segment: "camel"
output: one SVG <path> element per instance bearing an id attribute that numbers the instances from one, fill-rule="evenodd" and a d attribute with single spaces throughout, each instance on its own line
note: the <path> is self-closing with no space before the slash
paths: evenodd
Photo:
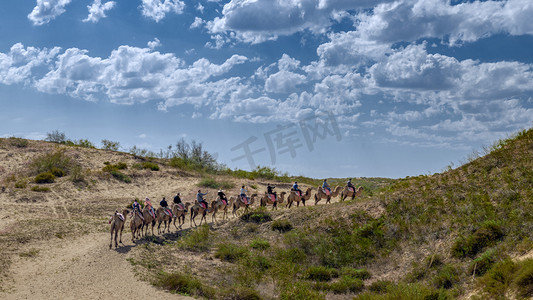
<path id="1" fill-rule="evenodd" d="M 321 186 L 320 185 L 317 189 L 317 192 L 314 197 L 315 199 L 315 205 L 317 205 L 317 204 L 321 199 L 326 198 L 326 204 L 329 203 L 331 203 L 331 199 L 337 197 L 342 189 L 342 187 L 340 186 L 336 186 L 334 190 L 334 191 L 331 192 L 330 195 L 326 195 L 323 190 Z"/>
<path id="2" fill-rule="evenodd" d="M 353 199 L 357 196 L 360 196 L 363 190 L 363 186 L 359 186 L 355 192 L 354 192 L 350 189 L 347 187 L 344 188 L 341 194 L 341 201 L 344 201 L 347 197 L 351 196 L 353 201 Z"/>
<path id="3" fill-rule="evenodd" d="M 122 214 L 122 219 L 119 215 L 118 211 L 115 211 L 110 223 L 111 225 L 111 239 L 109 247 L 111 250 L 112 246 L 113 238 L 113 233 L 115 233 L 115 248 L 119 247 L 118 246 L 117 237 L 120 230 L 120 236 L 119 243 L 123 244 L 122 241 L 122 233 L 124 228 L 125 220 L 128 214 L 129 214 L 129 210 L 125 209 Z"/>
<path id="4" fill-rule="evenodd" d="M 272 200 L 269 195 L 265 192 L 265 193 L 260 199 L 260 206 L 262 206 L 273 205 L 272 210 L 276 209 L 277 211 L 277 204 L 280 203 L 280 204 L 284 202 L 284 198 L 286 194 L 286 192 L 282 192 L 278 195 L 277 200 L 278 201 L 272 201 Z"/>
<path id="5" fill-rule="evenodd" d="M 196 199 L 194 204 L 191 208 L 190 216 L 190 220 L 191 228 L 194 221 L 195 228 L 197 226 L 195 220 L 196 216 L 200 214 L 202 215 L 200 222 L 200 226 L 201 225 L 203 220 L 206 220 L 206 214 L 211 212 L 213 211 L 209 209 L 209 206 L 207 209 L 202 206 Z"/>
<path id="6" fill-rule="evenodd" d="M 166 210 L 162 207 L 159 207 L 156 212 L 156 216 L 158 225 L 158 234 L 161 234 L 161 229 L 160 230 L 161 223 L 165 222 L 164 223 L 164 228 L 162 231 L 164 233 L 166 229 L 169 234 L 170 230 L 170 225 L 172 221 L 172 216 L 167 215 L 164 210 Z"/>
<path id="7" fill-rule="evenodd" d="M 288 200 L 286 207 L 290 208 L 291 207 L 293 202 L 295 202 L 297 203 L 297 207 L 299 207 L 300 200 L 302 202 L 305 207 L 305 201 L 309 199 L 311 196 L 312 187 L 308 187 L 306 191 L 303 196 L 298 196 L 296 192 L 296 191 L 291 190 L 287 200 Z"/>
<path id="8" fill-rule="evenodd" d="M 216 217 L 216 213 L 219 211 L 217 210 L 222 210 L 223 212 L 223 219 L 224 221 L 227 217 L 227 209 L 230 203 L 229 200 L 226 200 L 226 204 L 219 198 L 221 197 L 217 197 L 217 199 L 211 203 L 212 211 L 213 209 L 212 217 L 212 221 L 215 221 L 213 222 L 218 223 Z"/>
<path id="9" fill-rule="evenodd" d="M 177 204 L 173 204 L 172 207 L 172 211 L 175 216 L 173 223 L 176 229 L 181 230 L 181 229 L 184 224 L 185 220 L 185 216 L 188 210 L 191 203 L 188 202 L 184 204 L 184 210 L 178 209 L 178 205 Z M 179 228 L 175 225 L 176 221 L 177 219 Z"/>
<path id="10" fill-rule="evenodd" d="M 135 243 L 135 238 L 139 239 L 141 235 L 142 232 L 143 220 L 141 217 L 139 212 L 133 211 L 133 215 L 131 218 L 130 223 L 130 227 L 132 234 L 132 242 Z"/>
<path id="11" fill-rule="evenodd" d="M 141 233 L 143 233 L 143 236 L 147 236 L 148 229 L 151 223 L 151 227 L 152 235 L 154 235 L 154 227 L 156 223 L 155 217 L 151 215 L 149 211 L 149 207 L 147 206 L 145 206 L 143 210 L 143 216 L 144 220 L 143 225 L 143 229 L 146 227 L 145 231 L 141 229 Z"/>
<path id="12" fill-rule="evenodd" d="M 257 198 L 257 194 L 254 193 L 250 198 L 250 200 L 248 204 L 245 204 L 241 199 L 240 195 L 230 197 L 230 201 L 232 202 L 233 209 L 232 214 L 235 216 L 237 216 L 236 211 L 241 207 L 245 207 L 244 213 L 246 213 L 248 210 L 249 206 L 253 205 L 255 198 L 256 196 Z"/>

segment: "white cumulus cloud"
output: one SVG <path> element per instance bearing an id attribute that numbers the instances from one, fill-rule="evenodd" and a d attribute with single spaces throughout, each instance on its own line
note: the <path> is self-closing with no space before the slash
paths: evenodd
<path id="1" fill-rule="evenodd" d="M 182 14 L 185 7 L 185 2 L 178 0 L 142 0 L 141 10 L 143 15 L 157 22 L 161 21 L 169 13 Z"/>
<path id="2" fill-rule="evenodd" d="M 94 0 L 93 4 L 89 6 L 87 6 L 89 11 L 89 14 L 86 19 L 83 20 L 83 22 L 91 22 L 96 23 L 101 19 L 106 17 L 106 16 L 105 12 L 111 9 L 116 5 L 116 1 L 109 1 L 105 3 L 102 3 L 101 0 Z"/>
<path id="3" fill-rule="evenodd" d="M 37 0 L 36 5 L 32 11 L 28 16 L 28 19 L 35 25 L 43 25 L 49 22 L 65 12 L 65 6 L 69 4 L 72 0 Z"/>

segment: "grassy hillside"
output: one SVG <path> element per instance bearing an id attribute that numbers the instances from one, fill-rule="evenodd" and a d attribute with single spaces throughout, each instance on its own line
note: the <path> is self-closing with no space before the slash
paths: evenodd
<path id="1" fill-rule="evenodd" d="M 533 296 L 533 260 L 529 259 L 533 243 L 533 130 L 527 130 L 493 146 L 488 154 L 456 169 L 440 174 L 402 179 L 380 191 L 365 195 L 356 201 L 273 212 L 258 210 L 219 227 L 203 227 L 158 239 L 134 250 L 135 258 L 130 261 L 142 276 L 156 285 L 172 291 L 209 298 L 230 299 L 378 299 L 527 298 Z"/>

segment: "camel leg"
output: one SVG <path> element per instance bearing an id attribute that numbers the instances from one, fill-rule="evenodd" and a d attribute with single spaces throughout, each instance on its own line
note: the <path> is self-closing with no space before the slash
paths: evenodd
<path id="1" fill-rule="evenodd" d="M 113 225 L 111 227 L 111 232 L 110 230 L 111 236 L 111 238 L 109 247 L 110 249 L 112 248 L 113 236 L 114 222 Z"/>
<path id="2" fill-rule="evenodd" d="M 124 227 L 124 225 L 123 225 L 120 230 L 120 236 L 119 243 L 122 244 L 123 244 L 122 239 L 122 235 Z"/>

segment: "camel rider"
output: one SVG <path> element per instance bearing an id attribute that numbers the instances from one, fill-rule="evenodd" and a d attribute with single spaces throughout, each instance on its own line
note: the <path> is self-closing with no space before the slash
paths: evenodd
<path id="1" fill-rule="evenodd" d="M 217 195 L 218 193 L 218 197 L 222 200 L 225 205 L 229 204 L 227 203 L 227 199 L 225 194 L 223 190 L 221 189 L 219 189 Z"/>
<path id="2" fill-rule="evenodd" d="M 147 206 L 149 210 L 149 212 L 155 220 L 156 215 L 155 217 L 155 211 L 153 207 L 149 198 L 147 196 L 145 199 L 145 206 Z"/>
<path id="3" fill-rule="evenodd" d="M 169 217 L 174 217 L 174 216 L 171 210 L 168 206 L 168 204 L 164 196 L 163 198 L 160 202 L 160 206 L 164 209 L 165 212 L 166 210 L 167 215 L 171 216 Z"/>
<path id="4" fill-rule="evenodd" d="M 352 189 L 353 192 L 355 192 L 355 188 L 351 181 L 351 179 L 349 179 L 347 183 L 347 187 L 351 189 Z"/>
<path id="5" fill-rule="evenodd" d="M 323 190 L 327 190 L 326 189 L 331 193 L 331 189 L 328 183 L 327 184 L 327 179 L 324 179 L 322 187 Z"/>
<path id="6" fill-rule="evenodd" d="M 135 199 L 132 205 L 132 216 L 134 216 L 136 212 L 138 212 L 137 213 L 144 222 L 144 219 L 142 213 L 140 204 L 139 204 L 137 199 Z"/>
<path id="7" fill-rule="evenodd" d="M 178 192 L 174 198 L 173 201 L 181 210 L 184 210 L 184 207 L 182 201 L 180 197 L 180 193 Z"/>
<path id="8" fill-rule="evenodd" d="M 269 184 L 267 186 L 267 194 L 270 195 L 274 195 L 274 201 L 277 201 L 277 193 L 272 190 L 276 187 L 274 187 Z"/>
<path id="9" fill-rule="evenodd" d="M 205 193 L 201 193 L 201 190 L 198 190 L 197 196 L 197 200 L 198 202 L 202 207 L 206 209 L 208 208 L 208 204 L 207 201 L 204 200 L 203 197 L 204 196 L 208 194 L 207 192 Z M 204 204 L 206 205 L 203 205 Z"/>
<path id="10" fill-rule="evenodd" d="M 243 203 L 248 204 L 248 199 L 246 195 L 246 191 L 247 193 L 248 191 L 249 190 L 245 189 L 245 185 L 243 185 L 240 190 L 240 193 L 241 201 L 243 201 Z"/>
<path id="11" fill-rule="evenodd" d="M 302 196 L 303 194 L 303 193 L 299 188 L 297 182 L 295 182 L 292 188 L 292 190 L 297 191 L 299 196 Z"/>

